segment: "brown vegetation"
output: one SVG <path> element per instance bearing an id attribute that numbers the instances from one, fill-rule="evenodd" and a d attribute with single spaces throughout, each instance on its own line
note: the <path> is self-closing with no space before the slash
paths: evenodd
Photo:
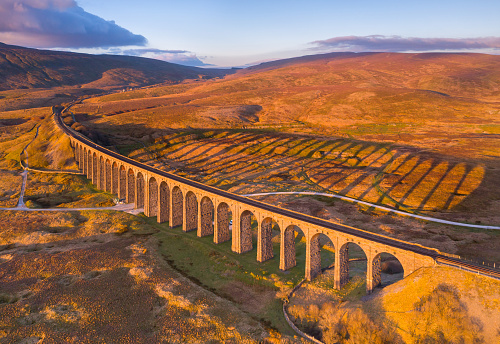
<path id="1" fill-rule="evenodd" d="M 209 78 L 223 76 L 232 72 L 228 70 L 206 69 L 179 65 L 158 60 L 127 56 L 76 54 L 76 53 L 40 50 L 8 45 L 0 43 L 0 73 L 3 77 L 0 81 L 0 90 L 39 88 L 79 85 L 84 85 L 88 88 L 99 88 L 134 87 L 166 82 L 177 82 L 187 79 Z"/>
<path id="2" fill-rule="evenodd" d="M 345 301 L 342 296 L 327 289 L 320 289 L 321 283 L 315 282 L 299 291 L 291 300 L 290 312 L 299 326 L 320 338 L 326 343 L 492 343 L 499 341 L 500 318 L 498 300 L 500 285 L 496 280 L 453 269 L 440 267 L 421 269 L 403 280 L 377 291 L 374 295 L 364 301 Z M 356 283 L 354 279 L 350 284 Z"/>
<path id="3" fill-rule="evenodd" d="M 134 235 L 151 233 L 152 228 L 136 217 L 124 213 L 106 212 L 43 213 L 1 212 L 0 218 L 0 341 L 15 342 L 29 338 L 35 342 L 41 339 L 52 342 L 82 342 L 93 341 L 97 338 L 103 341 L 154 343 L 165 341 L 173 343 L 228 342 L 232 343 L 270 341 L 274 340 L 261 324 L 242 313 L 229 302 L 206 291 L 187 280 L 163 263 L 156 254 L 154 242 L 147 237 Z"/>

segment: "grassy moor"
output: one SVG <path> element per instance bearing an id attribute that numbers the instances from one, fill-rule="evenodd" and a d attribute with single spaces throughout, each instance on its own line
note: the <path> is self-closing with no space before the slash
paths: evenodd
<path id="1" fill-rule="evenodd" d="M 494 343 L 500 342 L 500 281 L 493 277 L 500 264 L 500 56 L 468 53 L 330 53 L 269 62 L 239 70 L 198 68 L 134 57 L 80 54 L 30 49 L 0 44 L 0 314 L 0 343 L 309 343 L 302 333 L 324 343 Z M 312 250 L 307 227 L 292 232 L 296 266 L 283 272 L 280 263 L 285 228 L 273 220 L 269 230 L 272 259 L 258 263 L 262 219 L 249 218 L 250 250 L 237 254 L 231 241 L 214 244 L 214 236 L 200 236 L 197 231 L 183 232 L 182 227 L 159 221 L 140 207 L 123 208 L 115 192 L 102 190 L 83 174 L 68 135 L 56 124 L 55 117 L 62 110 L 62 122 L 75 133 L 109 150 L 168 173 L 295 212 L 422 247 L 473 265 L 468 270 L 436 263 L 407 274 L 394 254 L 381 253 L 379 286 L 367 294 L 372 254 L 353 241 L 343 254 L 324 232 L 318 236 L 320 276 L 304 281 Z M 345 257 L 348 271 L 346 285 L 337 289 L 335 262 Z M 489 266 L 493 272 L 479 274 L 476 268 Z M 240 217 L 232 214 L 230 231 Z"/>

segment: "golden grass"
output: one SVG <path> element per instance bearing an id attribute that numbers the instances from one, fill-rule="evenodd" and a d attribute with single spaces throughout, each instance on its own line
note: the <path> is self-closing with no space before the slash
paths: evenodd
<path id="1" fill-rule="evenodd" d="M 199 287 L 183 277 L 166 265 L 156 252 L 156 244 L 144 234 L 156 231 L 140 218 L 125 213 L 111 212 L 38 213 L 14 212 L 1 212 L 0 217 L 0 278 L 0 336 L 9 343 L 28 338 L 42 338 L 47 341 L 92 341 L 98 338 L 104 341 L 137 342 L 162 342 L 181 343 L 220 342 L 255 343 L 264 341 L 275 342 L 282 336 L 278 333 L 270 333 L 262 324 L 243 313 L 231 303 Z"/>
<path id="2" fill-rule="evenodd" d="M 61 131 L 57 127 L 54 122 L 52 115 L 47 115 L 46 119 L 42 121 L 38 132 L 38 136 L 27 149 L 29 166 L 33 168 L 40 168 L 56 170 L 62 170 L 66 169 L 73 170 L 77 170 L 78 168 L 74 160 L 74 153 L 68 137 Z"/>
<path id="3" fill-rule="evenodd" d="M 332 291 L 328 284 L 314 281 L 300 289 L 291 300 L 290 313 L 302 328 L 322 339 L 326 343 L 496 343 L 500 338 L 498 331 L 500 327 L 500 282 L 496 280 L 452 268 L 437 267 L 420 269 L 408 277 L 384 288 L 376 290 L 374 295 L 364 301 L 353 300 L 346 302 L 341 301 L 357 282 L 355 278 L 342 291 Z M 320 275 L 320 279 L 329 279 Z"/>
<path id="4" fill-rule="evenodd" d="M 484 338 L 484 343 L 493 343 L 500 340 L 498 332 L 500 325 L 500 281 L 451 268 L 437 267 L 420 269 L 406 279 L 386 288 L 371 302 L 374 308 L 379 306 L 386 317 L 397 325 L 399 333 L 405 342 L 410 343 L 417 342 L 428 337 L 445 342 L 474 342 L 475 338 Z"/>
<path id="5" fill-rule="evenodd" d="M 21 189 L 22 177 L 16 172 L 8 171 L 4 171 L 0 170 L 0 207 L 15 207 L 18 201 L 18 199 Z"/>
<path id="6" fill-rule="evenodd" d="M 86 177 L 70 174 L 53 174 L 34 172 L 30 172 L 28 176 L 28 181 L 25 194 L 25 201 L 28 206 L 35 208 L 49 208 L 56 207 L 71 208 L 102 207 L 113 206 L 113 195 L 101 191 L 95 188 Z"/>

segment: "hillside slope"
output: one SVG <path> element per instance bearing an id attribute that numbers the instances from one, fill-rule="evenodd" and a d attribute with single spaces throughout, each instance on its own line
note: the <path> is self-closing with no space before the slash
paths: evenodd
<path id="1" fill-rule="evenodd" d="M 127 56 L 95 55 L 32 49 L 8 45 L 0 43 L 0 91 L 4 90 L 26 88 L 45 88 L 61 86 L 83 85 L 87 83 L 87 87 L 124 86 L 140 86 L 165 82 L 177 82 L 187 79 L 192 79 L 220 77 L 232 72 L 230 70 L 208 69 L 184 66 L 152 59 Z"/>

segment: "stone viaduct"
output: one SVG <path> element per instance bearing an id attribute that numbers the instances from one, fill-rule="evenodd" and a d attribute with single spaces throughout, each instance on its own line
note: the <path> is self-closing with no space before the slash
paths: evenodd
<path id="1" fill-rule="evenodd" d="M 183 231 L 196 231 L 199 237 L 212 236 L 215 244 L 231 241 L 232 251 L 242 254 L 253 249 L 252 232 L 257 231 L 257 261 L 263 262 L 273 258 L 272 230 L 279 229 L 280 245 L 279 266 L 280 270 L 288 270 L 296 265 L 295 238 L 300 232 L 306 240 L 306 258 L 305 275 L 307 279 L 311 280 L 321 273 L 321 244 L 328 240 L 335 253 L 334 270 L 335 288 L 340 289 L 349 281 L 348 249 L 355 244 L 363 250 L 367 259 L 367 293 L 381 283 L 381 253 L 392 254 L 402 264 L 405 277 L 421 267 L 435 265 L 439 251 L 320 219 L 281 208 L 234 194 L 165 172 L 118 154 L 96 144 L 65 126 L 56 112 L 56 121 L 61 129 L 69 136 L 79 168 L 98 188 L 117 195 L 128 203 L 134 203 L 136 208 L 144 208 L 144 214 L 149 217 L 155 216 L 159 223 L 168 222 L 170 227 L 182 226 Z"/>

